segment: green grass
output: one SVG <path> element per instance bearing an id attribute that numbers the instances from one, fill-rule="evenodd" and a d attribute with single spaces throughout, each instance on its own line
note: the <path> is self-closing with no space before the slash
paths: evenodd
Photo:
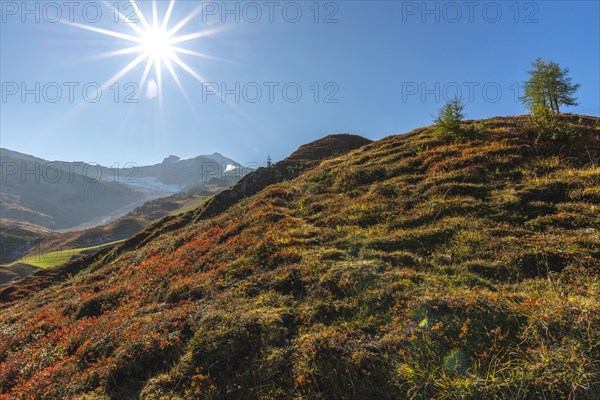
<path id="1" fill-rule="evenodd" d="M 10 264 L 9 267 L 19 264 L 33 266 L 39 268 L 49 268 L 64 264 L 70 260 L 73 256 L 81 256 L 85 252 L 96 250 L 121 242 L 125 240 L 125 239 L 94 246 L 79 248 L 66 249 L 28 256 L 20 259 Z"/>
<path id="2" fill-rule="evenodd" d="M 201 196 L 199 197 L 195 197 L 185 201 L 177 209 L 172 211 L 166 215 L 174 216 L 190 211 L 197 208 L 206 202 L 209 196 Z"/>

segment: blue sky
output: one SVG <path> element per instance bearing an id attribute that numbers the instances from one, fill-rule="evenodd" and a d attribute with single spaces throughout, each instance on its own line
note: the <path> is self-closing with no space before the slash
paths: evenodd
<path id="1" fill-rule="evenodd" d="M 94 104 L 95 84 L 102 84 L 133 60 L 140 53 L 98 58 L 99 54 L 132 46 L 130 41 L 56 22 L 59 11 L 63 20 L 137 36 L 136 30 L 123 21 L 115 22 L 111 2 L 56 2 L 57 8 L 44 2 L 27 1 L 28 14 L 23 2 L 1 1 L 2 6 L 1 37 L 1 146 L 53 160 L 84 161 L 110 165 L 134 162 L 140 165 L 156 163 L 172 153 L 184 157 L 219 152 L 242 163 L 263 162 L 269 153 L 275 161 L 285 157 L 300 145 L 330 133 L 354 133 L 375 139 L 431 124 L 432 115 L 460 88 L 469 118 L 522 114 L 525 110 L 515 97 L 518 84 L 525 79 L 532 60 L 539 56 L 570 68 L 573 79 L 582 85 L 578 95 L 580 105 L 564 111 L 598 116 L 600 112 L 600 10 L 598 1 L 474 2 L 472 6 L 459 2 L 346 1 L 316 3 L 312 1 L 284 2 L 228 2 L 229 14 L 223 8 L 223 2 L 204 2 L 204 8 L 177 32 L 175 36 L 211 31 L 215 33 L 181 42 L 177 46 L 216 57 L 211 59 L 181 53 L 180 59 L 204 80 L 204 84 L 175 64 L 174 69 L 188 96 L 189 103 L 162 62 L 162 90 L 160 96 L 149 96 L 157 79 L 153 68 L 131 104 L 125 102 L 126 95 L 135 91 L 146 65 L 143 61 L 111 86 L 105 88 Z M 197 1 L 177 1 L 173 8 L 169 28 L 203 4 Z M 136 13 L 123 2 L 117 4 L 120 11 L 139 19 L 134 25 L 144 28 Z M 138 6 L 145 17 L 152 19 L 151 2 L 145 1 Z M 214 85 L 227 89 L 225 104 L 212 92 Z M 169 1 L 158 1 L 157 17 L 165 15 Z M 97 7 L 102 7 L 101 18 L 96 22 Z M 87 84 L 89 98 L 84 98 L 83 88 Z M 23 98 L 22 88 L 32 91 Z M 69 84 L 73 89 L 73 98 L 69 99 Z"/>

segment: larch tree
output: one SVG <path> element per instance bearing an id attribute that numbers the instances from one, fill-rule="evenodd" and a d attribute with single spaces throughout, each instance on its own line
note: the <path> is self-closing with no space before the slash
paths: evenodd
<path id="1" fill-rule="evenodd" d="M 533 69 L 528 72 L 530 79 L 524 83 L 524 94 L 520 99 L 532 112 L 542 106 L 547 108 L 558 114 L 561 106 L 574 106 L 578 104 L 574 95 L 581 85 L 573 84 L 572 79 L 568 77 L 569 69 L 560 67 L 557 63 L 551 61 L 547 62 L 538 57 L 532 64 Z"/>

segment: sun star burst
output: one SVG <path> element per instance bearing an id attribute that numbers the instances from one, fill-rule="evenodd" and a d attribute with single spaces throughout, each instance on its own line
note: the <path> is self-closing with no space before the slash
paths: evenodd
<path id="1" fill-rule="evenodd" d="M 148 98 L 158 97 L 162 110 L 162 73 L 165 68 L 189 103 L 189 99 L 173 65 L 173 63 L 197 80 L 202 83 L 206 81 L 201 75 L 180 58 L 180 54 L 208 59 L 218 60 L 217 57 L 191 50 L 184 47 L 184 43 L 217 33 L 217 29 L 211 29 L 185 34 L 178 34 L 180 30 L 202 10 L 202 6 L 198 7 L 169 29 L 169 22 L 176 0 L 170 0 L 165 14 L 159 19 L 156 0 L 152 0 L 152 19 L 148 21 L 134 0 L 129 0 L 136 11 L 137 23 L 132 21 L 106 1 L 104 2 L 105 6 L 117 14 L 120 19 L 133 29 L 134 33 L 128 34 L 117 31 L 74 22 L 62 21 L 64 24 L 134 43 L 133 46 L 97 55 L 101 57 L 112 57 L 133 54 L 135 58 L 125 66 L 103 84 L 103 89 L 114 83 L 140 64 L 145 63 L 142 75 L 138 83 L 141 90 L 148 81 L 147 93 L 152 93 Z M 151 73 L 155 76 L 149 80 L 148 77 Z"/>

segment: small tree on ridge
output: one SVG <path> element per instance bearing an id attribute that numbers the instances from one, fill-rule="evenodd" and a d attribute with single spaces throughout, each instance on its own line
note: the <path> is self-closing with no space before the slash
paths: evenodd
<path id="1" fill-rule="evenodd" d="M 441 109 L 438 115 L 434 120 L 434 122 L 440 136 L 444 138 L 449 138 L 456 139 L 462 136 L 461 123 L 465 116 L 463 112 L 464 110 L 464 105 L 460 98 L 456 97 L 453 99 L 448 101 Z"/>

